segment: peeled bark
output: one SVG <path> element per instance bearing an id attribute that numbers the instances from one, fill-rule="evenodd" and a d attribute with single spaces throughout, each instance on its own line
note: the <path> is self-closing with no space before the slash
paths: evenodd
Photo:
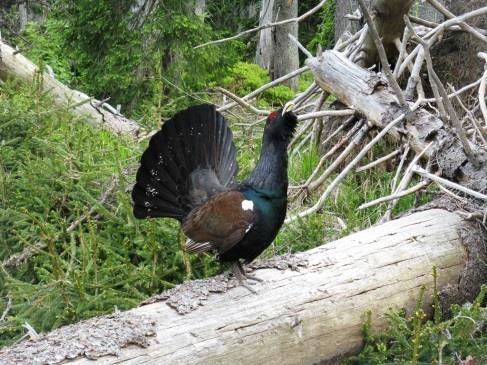
<path id="1" fill-rule="evenodd" d="M 42 72 L 42 88 L 50 93 L 53 97 L 55 105 L 62 107 L 71 108 L 74 113 L 86 117 L 87 122 L 95 126 L 102 127 L 116 134 L 122 134 L 135 138 L 139 135 L 140 127 L 136 122 L 116 113 L 104 109 L 99 101 L 89 97 L 83 93 L 69 88 L 65 85 L 46 72 Z M 4 80 L 10 78 L 15 77 L 30 83 L 34 80 L 39 71 L 38 67 L 20 53 L 16 53 L 14 49 L 0 40 L 0 79 Z"/>
<path id="2" fill-rule="evenodd" d="M 456 300 L 468 301 L 486 279 L 486 270 L 481 261 L 486 258 L 485 243 L 479 230 L 456 214 L 441 210 L 427 210 L 355 234 L 294 256 L 257 264 L 256 276 L 265 281 L 254 286 L 256 295 L 223 277 L 190 282 L 161 295 L 159 301 L 116 315 L 97 318 L 62 328 L 35 340 L 26 341 L 0 351 L 0 358 L 3 365 L 43 363 L 98 364 L 261 364 L 273 365 L 298 364 L 335 364 L 344 357 L 358 352 L 362 346 L 362 326 L 366 312 L 371 311 L 373 330 L 382 329 L 386 323 L 385 313 L 391 309 L 405 309 L 409 314 L 414 310 L 421 286 L 426 286 L 427 292 L 423 306 L 426 313 L 431 313 L 433 281 L 433 267 L 437 268 L 440 297 L 448 300 L 454 291 Z"/>

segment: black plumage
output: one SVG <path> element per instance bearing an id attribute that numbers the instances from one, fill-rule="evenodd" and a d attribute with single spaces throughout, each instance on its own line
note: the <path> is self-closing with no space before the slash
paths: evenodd
<path id="1" fill-rule="evenodd" d="M 137 218 L 158 217 L 171 217 L 179 220 L 185 233 L 190 239 L 187 244 L 187 251 L 192 252 L 215 251 L 219 260 L 236 263 L 236 275 L 244 274 L 239 261 L 251 262 L 274 240 L 286 216 L 288 179 L 287 174 L 287 147 L 296 127 L 297 119 L 293 113 L 282 109 L 269 115 L 265 126 L 261 153 L 258 163 L 248 178 L 238 185 L 235 180 L 237 171 L 236 150 L 231 132 L 223 116 L 215 110 L 214 106 L 206 104 L 189 108 L 177 114 L 163 125 L 160 131 L 151 138 L 149 146 L 142 156 L 132 195 L 134 202 L 134 213 Z"/>

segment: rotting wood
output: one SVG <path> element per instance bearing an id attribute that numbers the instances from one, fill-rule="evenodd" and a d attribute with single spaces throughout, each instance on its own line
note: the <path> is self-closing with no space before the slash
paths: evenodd
<path id="1" fill-rule="evenodd" d="M 399 105 L 385 78 L 380 74 L 365 69 L 355 64 L 338 52 L 332 51 L 325 51 L 321 57 L 308 59 L 306 63 L 311 69 L 318 85 L 324 90 L 336 96 L 338 100 L 366 117 L 370 123 L 378 128 L 382 128 L 405 111 Z M 400 141 L 408 140 L 411 148 L 417 152 L 421 152 L 433 140 L 435 145 L 425 153 L 425 158 L 434 158 L 442 172 L 442 176 L 479 192 L 487 192 L 487 153 L 480 149 L 474 151 L 480 163 L 480 168 L 476 168 L 468 159 L 454 131 L 440 119 L 423 109 L 419 109 L 415 112 L 409 114 L 401 128 L 394 128 L 389 131 L 389 135 L 395 140 Z"/>
<path id="2" fill-rule="evenodd" d="M 117 344 L 110 352 L 106 350 L 123 329 L 116 325 L 117 317 L 103 324 L 105 340 L 97 337 L 91 342 L 92 331 L 84 325 L 71 325 L 69 339 L 56 336 L 57 330 L 49 334 L 56 342 L 46 343 L 43 337 L 0 350 L 0 363 L 7 365 L 20 363 L 28 365 L 47 352 L 52 352 L 52 363 L 75 364 L 270 364 L 333 364 L 345 356 L 358 352 L 362 345 L 362 325 L 366 311 L 372 310 L 374 331 L 385 326 L 385 313 L 390 309 L 404 308 L 409 313 L 414 310 L 420 287 L 426 286 L 427 292 L 424 308 L 427 313 L 431 312 L 432 269 L 436 266 L 438 273 L 438 286 L 442 298 L 451 304 L 450 292 L 460 303 L 473 298 L 482 282 L 487 280 L 486 268 L 480 264 L 486 257 L 485 239 L 477 228 L 457 214 L 433 208 L 355 234 L 283 260 L 276 258 L 267 263 L 254 265 L 256 276 L 265 281 L 254 286 L 258 294 L 253 294 L 225 276 L 190 282 L 162 294 L 151 303 L 124 313 L 124 318 L 144 318 L 154 324 L 143 326 L 146 330 L 134 344 L 123 348 Z M 63 349 L 88 342 L 91 360 L 80 358 L 69 360 L 58 355 L 67 353 Z M 76 340 L 76 327 L 81 340 Z M 77 356 L 83 355 L 83 349 L 79 349 Z M 117 356 L 105 356 L 116 351 Z"/>
<path id="3" fill-rule="evenodd" d="M 87 122 L 93 125 L 105 128 L 113 133 L 127 135 L 135 139 L 139 135 L 140 127 L 136 122 L 125 117 L 107 110 L 102 107 L 103 103 L 92 98 L 81 92 L 71 89 L 46 72 L 42 72 L 42 86 L 43 90 L 48 91 L 53 97 L 55 104 L 60 107 L 72 108 L 73 112 L 80 116 L 85 116 Z M 39 68 L 33 63 L 19 52 L 0 40 L 0 79 L 4 79 L 15 77 L 30 83 L 35 79 L 36 74 L 39 74 Z"/>

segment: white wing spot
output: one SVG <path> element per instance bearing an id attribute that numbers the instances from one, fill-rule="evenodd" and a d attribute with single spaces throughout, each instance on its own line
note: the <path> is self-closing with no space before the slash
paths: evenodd
<path id="1" fill-rule="evenodd" d="M 253 211 L 254 205 L 253 201 L 249 200 L 243 200 L 241 204 L 243 210 L 248 210 Z"/>

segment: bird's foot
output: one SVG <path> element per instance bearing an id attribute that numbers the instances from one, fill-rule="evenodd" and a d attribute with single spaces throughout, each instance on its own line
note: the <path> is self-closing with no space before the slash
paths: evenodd
<path id="1" fill-rule="evenodd" d="M 248 284 L 253 285 L 256 283 L 250 283 L 249 281 L 263 282 L 263 280 L 253 275 L 247 274 L 239 261 L 235 261 L 237 262 L 232 263 L 231 268 L 234 275 L 238 281 L 240 286 L 244 287 L 254 294 L 258 293 L 252 288 Z"/>
<path id="2" fill-rule="evenodd" d="M 264 282 L 264 280 L 259 278 L 252 274 L 246 273 L 244 275 L 246 280 L 252 280 L 258 282 Z"/>

